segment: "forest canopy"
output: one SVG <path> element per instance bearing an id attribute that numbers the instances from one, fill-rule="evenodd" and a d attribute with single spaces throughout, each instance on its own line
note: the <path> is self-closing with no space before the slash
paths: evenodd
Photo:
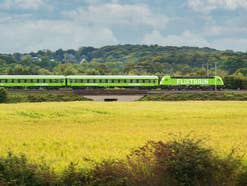
<path id="1" fill-rule="evenodd" d="M 217 74 L 223 76 L 223 77 L 231 75 L 241 77 L 247 76 L 247 53 L 230 51 L 223 51 L 207 48 L 185 47 L 166 47 L 155 45 L 148 46 L 146 45 L 117 45 L 115 46 L 107 46 L 100 48 L 86 47 L 82 47 L 77 50 L 64 50 L 60 49 L 56 51 L 44 50 L 36 52 L 32 52 L 23 54 L 18 53 L 10 54 L 0 54 L 0 74 L 27 75 L 34 75 L 39 74 L 46 75 L 51 74 L 72 75 L 76 74 L 99 75 L 104 75 L 113 74 L 117 75 L 128 74 L 144 75 L 149 74 L 162 76 L 166 74 L 173 75 L 194 76 L 215 75 L 215 63 L 217 66 Z"/>

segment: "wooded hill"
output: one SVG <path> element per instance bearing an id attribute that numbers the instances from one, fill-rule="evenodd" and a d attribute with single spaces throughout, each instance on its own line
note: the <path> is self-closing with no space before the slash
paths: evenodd
<path id="1" fill-rule="evenodd" d="M 0 74 L 61 74 L 65 75 L 82 74 L 94 75 L 117 74 L 129 74 L 144 75 L 149 74 L 161 76 L 167 74 L 174 75 L 195 76 L 214 75 L 215 62 L 217 65 L 217 74 L 223 77 L 230 76 L 236 79 L 245 79 L 247 75 L 247 52 L 221 51 L 208 48 L 184 47 L 164 47 L 156 45 L 149 46 L 145 45 L 118 45 L 116 46 L 106 46 L 101 48 L 83 47 L 77 50 L 64 50 L 60 49 L 56 51 L 45 50 L 23 54 L 18 53 L 10 54 L 0 54 Z M 207 66 L 209 70 L 207 74 Z"/>

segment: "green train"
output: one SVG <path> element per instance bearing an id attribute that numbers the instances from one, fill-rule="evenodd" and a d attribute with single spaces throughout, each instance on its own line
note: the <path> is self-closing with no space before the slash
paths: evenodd
<path id="1" fill-rule="evenodd" d="M 0 75 L 0 87 L 13 88 L 22 88 L 20 87 L 35 88 L 43 87 L 50 88 L 59 88 L 63 87 L 78 88 L 101 88 L 112 87 L 135 88 L 158 88 L 160 87 L 166 89 L 197 89 L 211 89 L 216 87 L 220 89 L 223 88 L 224 84 L 222 78 L 218 76 L 206 77 L 180 77 L 164 76 L 160 81 L 158 76 L 138 76 L 116 75 L 104 75 L 100 76 L 96 75 L 73 75 L 69 76 L 55 75 Z"/>

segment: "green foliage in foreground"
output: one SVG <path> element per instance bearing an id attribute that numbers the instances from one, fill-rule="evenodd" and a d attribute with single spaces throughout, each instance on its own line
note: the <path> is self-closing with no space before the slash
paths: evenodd
<path id="1" fill-rule="evenodd" d="M 8 93 L 6 89 L 0 87 L 0 103 L 6 102 L 7 101 Z"/>
<path id="2" fill-rule="evenodd" d="M 171 140 L 165 143 L 161 141 L 157 142 L 153 141 L 149 141 L 143 146 L 134 150 L 123 160 L 112 160 L 106 161 L 96 164 L 94 168 L 86 172 L 76 169 L 75 164 L 71 163 L 65 171 L 61 174 L 57 175 L 46 165 L 37 165 L 29 163 L 24 156 L 20 157 L 15 156 L 10 153 L 5 157 L 0 158 L 0 185 L 23 185 L 36 186 L 51 185 L 63 186 L 67 185 L 80 186 L 151 186 L 155 185 L 158 186 L 206 186 L 210 185 L 219 186 L 242 186 L 247 184 L 247 167 L 241 162 L 241 158 L 236 156 L 232 153 L 227 156 L 223 157 L 216 155 L 212 149 L 204 147 L 201 140 L 196 140 L 186 137 Z"/>
<path id="3" fill-rule="evenodd" d="M 210 92 L 212 93 L 205 92 L 197 93 L 199 92 L 191 93 L 186 93 L 180 92 L 182 93 L 174 93 L 154 94 L 150 94 L 143 97 L 140 101 L 178 101 L 197 100 L 212 100 L 237 101 L 247 101 L 247 92 Z"/>
<path id="4" fill-rule="evenodd" d="M 8 99 L 5 100 L 6 103 L 12 103 L 31 102 L 59 102 L 76 101 L 88 101 L 90 100 L 80 95 L 72 94 L 64 94 L 46 93 L 9 93 Z"/>

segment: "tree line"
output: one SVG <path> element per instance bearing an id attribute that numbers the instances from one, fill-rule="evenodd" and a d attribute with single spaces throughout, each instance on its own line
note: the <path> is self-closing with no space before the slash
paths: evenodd
<path id="1" fill-rule="evenodd" d="M 217 74 L 227 79 L 227 86 L 230 88 L 246 88 L 247 66 L 247 52 L 221 51 L 208 48 L 184 47 L 166 47 L 155 45 L 148 46 L 146 45 L 117 45 L 115 46 L 107 46 L 100 48 L 86 47 L 82 47 L 77 50 L 64 50 L 60 49 L 56 51 L 45 50 L 41 50 L 37 52 L 6 54 L 0 54 L 0 74 L 23 75 L 48 75 L 52 74 L 71 75 L 79 74 L 96 75 L 134 75 L 156 75 L 161 76 L 167 74 L 177 76 L 200 76 L 215 75 L 215 65 L 217 68 Z"/>

